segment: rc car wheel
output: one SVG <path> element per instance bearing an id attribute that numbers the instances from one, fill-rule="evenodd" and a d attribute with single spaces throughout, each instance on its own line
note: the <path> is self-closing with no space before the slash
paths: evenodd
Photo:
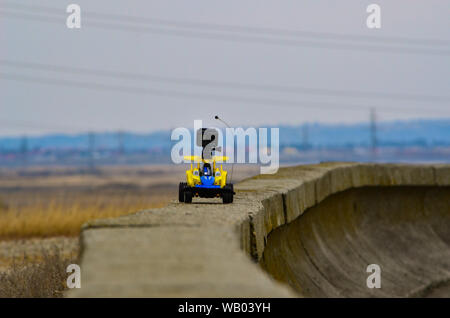
<path id="1" fill-rule="evenodd" d="M 223 200 L 223 204 L 227 204 L 232 203 L 232 193 L 226 192 L 224 194 L 223 192 L 222 198 Z"/>
<path id="2" fill-rule="evenodd" d="M 234 192 L 234 188 L 233 184 L 229 184 L 231 196 L 231 200 L 230 204 L 231 203 L 233 202 L 234 194 L 235 194 Z"/>
<path id="3" fill-rule="evenodd" d="M 185 190 L 184 193 L 184 202 L 187 203 L 191 203 L 192 201 L 192 197 L 193 195 L 191 191 L 187 190 Z"/>
<path id="4" fill-rule="evenodd" d="M 185 201 L 184 194 L 185 188 L 187 184 L 183 182 L 182 182 L 180 183 L 179 184 L 179 202 L 183 202 Z"/>
<path id="5" fill-rule="evenodd" d="M 224 204 L 228 204 L 233 202 L 233 194 L 234 194 L 233 190 L 233 186 L 231 185 L 226 185 L 224 188 L 225 191 L 224 192 L 222 195 L 222 199 Z"/>

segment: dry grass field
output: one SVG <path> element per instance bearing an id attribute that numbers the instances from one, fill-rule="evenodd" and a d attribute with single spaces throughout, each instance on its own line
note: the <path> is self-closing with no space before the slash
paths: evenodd
<path id="1" fill-rule="evenodd" d="M 15 239 L 41 237 L 68 236 L 77 236 L 83 223 L 93 219 L 115 217 L 136 212 L 140 210 L 162 207 L 172 200 L 176 199 L 178 184 L 184 177 L 184 166 L 138 166 L 134 167 L 109 167 L 99 168 L 92 172 L 74 168 L 31 168 L 24 170 L 0 170 L 0 239 Z M 257 173 L 257 169 L 253 167 L 235 167 L 235 180 L 241 179 Z"/>
<path id="2" fill-rule="evenodd" d="M 67 276 L 66 269 L 69 264 L 77 264 L 78 254 L 77 256 L 78 249 L 74 248 L 67 254 L 68 250 L 62 249 L 57 245 L 53 245 L 50 249 L 41 248 L 34 251 L 30 256 L 25 253 L 19 258 L 12 258 L 11 262 L 7 268 L 0 272 L 0 298 L 21 297 L 62 297 L 65 290 L 67 289 L 66 284 Z M 35 241 L 39 244 L 43 242 Z"/>
<path id="3" fill-rule="evenodd" d="M 67 190 L 63 191 L 55 190 L 51 192 L 37 190 L 32 194 L 26 193 L 29 191 L 18 191 L 8 196 L 8 200 L 2 199 L 4 208 L 0 213 L 0 239 L 10 239 L 40 237 L 67 236 L 78 236 L 81 225 L 92 219 L 114 217 L 135 212 L 144 209 L 161 207 L 174 197 L 174 191 L 169 187 L 164 187 L 165 192 L 157 194 L 161 189 L 151 194 L 147 193 L 146 189 L 137 189 L 133 191 L 125 189 L 119 189 L 107 191 L 96 189 L 81 191 Z M 52 193 L 56 195 L 52 198 Z M 21 197 L 25 197 L 22 202 Z M 33 195 L 37 197 L 29 197 Z"/>
<path id="4" fill-rule="evenodd" d="M 0 239 L 13 239 L 39 237 L 68 236 L 77 236 L 82 224 L 92 219 L 114 217 L 135 212 L 144 209 L 161 207 L 174 198 L 177 190 L 176 183 L 177 172 L 183 172 L 165 167 L 153 167 L 117 168 L 102 168 L 92 173 L 72 168 L 62 168 L 46 169 L 38 168 L 14 171 L 8 170 L 0 172 Z"/>
<path id="5" fill-rule="evenodd" d="M 65 269 L 67 265 L 76 261 L 79 249 L 78 237 L 82 224 L 92 219 L 115 217 L 136 212 L 140 210 L 160 207 L 177 198 L 178 183 L 184 179 L 186 166 L 153 165 L 149 166 L 101 167 L 93 171 L 71 167 L 32 167 L 25 169 L 0 169 L 0 297 L 60 297 L 62 293 L 66 276 Z M 257 174 L 260 170 L 255 166 L 234 166 L 233 182 Z"/>

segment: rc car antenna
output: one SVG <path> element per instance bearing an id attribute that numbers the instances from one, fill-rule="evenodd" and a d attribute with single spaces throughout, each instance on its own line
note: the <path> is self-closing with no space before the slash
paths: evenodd
<path id="1" fill-rule="evenodd" d="M 233 128 L 229 125 L 217 115 L 215 115 L 215 119 L 221 122 L 226 126 L 229 128 Z M 233 175 L 234 159 L 233 157 L 233 160 L 231 170 L 231 175 L 230 182 L 232 182 Z M 234 151 L 233 154 L 234 156 Z M 234 146 L 234 143 L 233 144 Z"/>

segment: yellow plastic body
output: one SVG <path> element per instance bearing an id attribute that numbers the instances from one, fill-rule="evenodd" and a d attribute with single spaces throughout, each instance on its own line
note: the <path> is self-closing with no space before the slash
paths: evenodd
<path id="1" fill-rule="evenodd" d="M 220 185 L 221 189 L 222 188 L 226 185 L 227 175 L 227 171 L 223 170 L 222 164 L 221 166 L 220 164 L 220 169 L 215 168 L 215 164 L 214 167 L 214 174 L 215 178 L 214 185 Z M 216 172 L 219 171 L 220 171 L 220 176 L 216 176 Z"/>
<path id="2" fill-rule="evenodd" d="M 198 162 L 195 168 L 192 163 L 190 170 L 186 170 L 186 180 L 187 184 L 189 187 L 193 187 L 198 184 L 201 184 L 200 173 L 200 163 Z M 214 185 L 218 185 L 222 188 L 226 185 L 227 175 L 227 171 L 223 170 L 223 166 L 221 164 L 219 169 L 216 166 L 216 162 L 217 161 L 213 160 L 213 167 Z M 216 176 L 216 175 L 219 170 L 220 174 L 220 175 Z"/>
<path id="3" fill-rule="evenodd" d="M 191 169 L 186 171 L 186 181 L 188 186 L 192 187 L 196 185 L 197 184 L 201 184 L 200 175 L 200 165 L 198 162 L 196 168 L 193 167 L 193 164 L 191 164 Z M 199 173 L 194 173 L 197 171 Z"/>

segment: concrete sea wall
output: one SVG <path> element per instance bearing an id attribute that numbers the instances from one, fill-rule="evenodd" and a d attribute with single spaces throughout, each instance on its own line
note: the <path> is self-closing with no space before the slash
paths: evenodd
<path id="1" fill-rule="evenodd" d="M 278 275 L 287 270 L 288 259 L 281 266 L 265 246 L 281 248 L 286 242 L 278 244 L 272 243 L 271 232 L 279 243 L 282 230 L 300 221 L 304 215 L 315 214 L 312 209 L 334 195 L 352 189 L 369 187 L 392 188 L 419 187 L 445 189 L 450 185 L 450 165 L 413 165 L 338 163 L 317 164 L 283 168 L 273 175 L 260 175 L 243 181 L 235 186 L 236 196 L 233 204 L 223 205 L 220 201 L 195 199 L 193 204 L 170 203 L 166 208 L 144 211 L 131 215 L 113 219 L 98 220 L 85 225 L 81 234 L 81 258 L 82 288 L 68 292 L 69 297 L 278 297 L 315 296 L 354 296 L 350 293 L 338 292 L 327 294 L 305 292 L 288 283 L 291 276 Z M 448 198 L 445 193 L 439 196 L 439 210 L 443 217 L 443 222 L 447 222 L 448 210 Z M 443 256 L 446 261 L 449 254 L 447 245 Z M 442 269 L 442 278 L 449 273 Z M 261 268 L 266 268 L 270 275 Z"/>

